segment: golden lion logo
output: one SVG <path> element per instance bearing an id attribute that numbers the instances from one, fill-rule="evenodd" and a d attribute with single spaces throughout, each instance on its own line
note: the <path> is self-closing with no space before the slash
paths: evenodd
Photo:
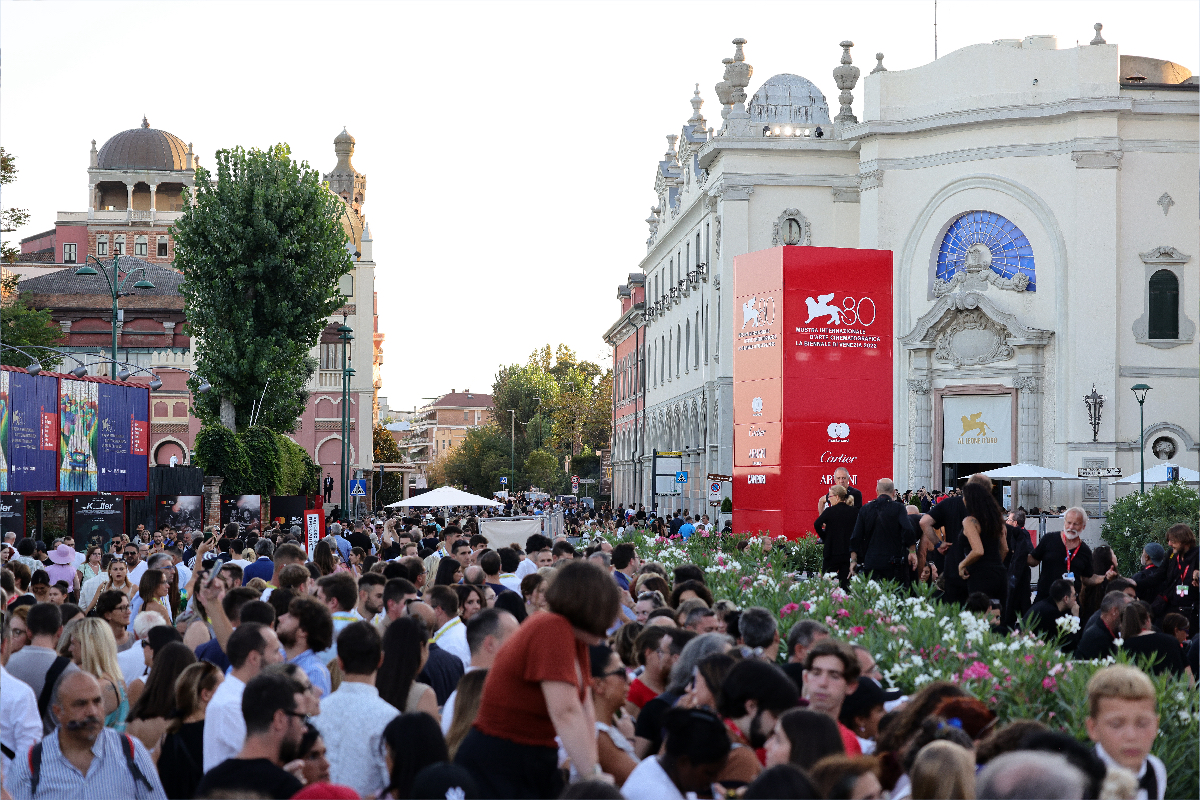
<path id="1" fill-rule="evenodd" d="M 962 435 L 963 437 L 970 431 L 977 431 L 980 437 L 986 436 L 987 432 L 990 428 L 985 421 L 982 420 L 982 412 L 977 412 L 969 416 L 963 416 L 960 418 L 963 426 Z"/>

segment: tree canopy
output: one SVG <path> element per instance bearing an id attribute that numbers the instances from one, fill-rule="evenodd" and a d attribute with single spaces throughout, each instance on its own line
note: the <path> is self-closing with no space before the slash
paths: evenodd
<path id="1" fill-rule="evenodd" d="M 212 384 L 213 392 L 193 395 L 197 416 L 206 421 L 218 420 L 222 398 L 233 403 L 238 427 L 249 425 L 257 407 L 256 423 L 278 432 L 291 432 L 306 403 L 305 384 L 317 366 L 309 354 L 330 315 L 346 301 L 338 289 L 339 279 L 353 268 L 342 220 L 345 204 L 323 184 L 317 171 L 293 160 L 286 143 L 265 150 L 236 148 L 217 151 L 215 176 L 197 167 L 195 203 L 185 202 L 185 212 L 174 226 L 176 265 L 186 278 L 182 287 L 190 332 L 196 337 L 195 370 Z"/>
<path id="2" fill-rule="evenodd" d="M 0 341 L 7 345 L 19 347 L 37 346 L 29 351 L 45 369 L 55 369 L 62 363 L 63 357 L 36 347 L 55 347 L 64 343 L 66 338 L 60 327 L 53 322 L 50 309 L 36 310 L 29 303 L 28 299 L 18 296 L 17 288 L 18 276 L 13 274 L 4 278 L 0 293 L 4 299 L 0 306 Z M 20 352 L 5 347 L 0 350 L 0 363 L 12 366 L 27 367 L 33 359 Z"/>
<path id="3" fill-rule="evenodd" d="M 0 213 L 0 233 L 11 233 L 16 231 L 28 221 L 30 215 L 26 209 L 16 208 L 5 208 Z M 17 170 L 15 165 L 16 157 L 0 146 L 0 185 L 6 185 L 15 181 Z M 7 263 L 15 263 L 20 254 L 20 249 L 6 239 L 0 247 L 0 259 Z"/>

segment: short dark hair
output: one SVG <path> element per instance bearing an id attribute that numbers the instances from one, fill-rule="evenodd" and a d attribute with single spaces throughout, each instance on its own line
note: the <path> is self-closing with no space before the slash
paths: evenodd
<path id="1" fill-rule="evenodd" d="M 276 610 L 271 603 L 255 599 L 246 603 L 241 607 L 239 615 L 239 624 L 250 623 L 257 623 L 269 627 L 273 627 L 278 616 Z M 271 594 L 273 599 L 276 594 L 291 594 L 289 590 L 277 590 Z"/>
<path id="2" fill-rule="evenodd" d="M 384 586 L 383 602 L 386 609 L 388 602 L 396 602 L 402 599 L 406 595 L 413 595 L 417 594 L 417 590 L 414 584 L 410 581 L 402 577 L 397 577 L 387 580 Z"/>
<path id="3" fill-rule="evenodd" d="M 645 651 L 654 650 L 658 648 L 663 638 L 674 630 L 661 625 L 653 625 L 645 628 L 638 634 L 634 644 L 636 661 L 641 665 L 645 666 Z"/>
<path id="4" fill-rule="evenodd" d="M 502 567 L 501 557 L 495 550 L 484 550 L 477 558 L 477 563 L 486 575 L 491 576 L 498 575 Z"/>
<path id="5" fill-rule="evenodd" d="M 459 603 L 458 594 L 451 586 L 435 586 L 427 592 L 426 601 L 433 608 L 442 610 L 447 616 L 454 616 L 458 613 Z"/>
<path id="6" fill-rule="evenodd" d="M 678 608 L 681 595 L 686 591 L 691 591 L 695 593 L 699 599 L 703 600 L 707 605 L 711 607 L 713 603 L 713 596 L 710 590 L 702 581 L 690 579 L 676 584 L 671 593 L 669 603 L 672 608 Z"/>
<path id="7" fill-rule="evenodd" d="M 746 715 L 746 700 L 755 700 L 759 710 L 769 711 L 776 715 L 799 704 L 799 695 L 796 685 L 780 668 L 759 659 L 747 659 L 736 664 L 725 678 L 720 691 L 720 713 L 726 717 L 735 718 Z"/>
<path id="8" fill-rule="evenodd" d="M 333 640 L 333 623 L 331 613 L 326 605 L 314 597 L 307 595 L 294 596 L 288 605 L 288 614 L 298 619 L 300 628 L 306 633 L 309 646 L 315 654 L 330 648 Z"/>
<path id="9" fill-rule="evenodd" d="M 494 608 L 483 608 L 473 616 L 466 626 L 466 636 L 470 651 L 473 655 L 481 648 L 486 637 L 495 635 L 500 631 L 501 615 L 502 611 L 498 611 Z"/>
<path id="10" fill-rule="evenodd" d="M 292 563 L 305 563 L 306 557 L 304 550 L 298 545 L 289 542 L 281 545 L 275 549 L 273 560 L 277 564 L 281 561 Z"/>
<path id="11" fill-rule="evenodd" d="M 407 579 L 409 572 L 406 566 L 397 562 L 390 561 L 385 563 L 382 573 L 385 578 L 389 580 L 400 578 Z"/>
<path id="12" fill-rule="evenodd" d="M 381 574 L 373 572 L 367 572 L 358 579 L 357 586 L 360 592 L 371 586 L 386 586 L 387 578 Z"/>
<path id="13" fill-rule="evenodd" d="M 682 564 L 674 568 L 673 573 L 674 583 L 678 584 L 689 581 L 696 581 L 704 584 L 706 577 L 702 568 L 694 564 Z"/>
<path id="14" fill-rule="evenodd" d="M 464 547 L 470 549 L 470 544 L 468 540 L 460 538 L 456 540 L 449 546 L 449 550 L 452 554 L 456 551 Z"/>
<path id="15" fill-rule="evenodd" d="M 357 604 L 358 592 L 357 583 L 350 573 L 344 572 L 337 572 L 332 574 L 324 576 L 318 580 L 318 586 L 327 598 L 337 600 L 340 610 L 348 611 Z"/>
<path id="16" fill-rule="evenodd" d="M 553 543 L 551 539 L 541 534 L 533 534 L 527 538 L 525 552 L 530 555 L 537 551 L 548 549 L 552 549 Z"/>
<path id="17" fill-rule="evenodd" d="M 624 542 L 615 546 L 611 552 L 612 566 L 619 570 L 626 568 L 636 556 L 636 546 L 630 542 Z"/>
<path id="18" fill-rule="evenodd" d="M 607 571 L 591 562 L 582 560 L 573 561 L 560 569 L 544 595 L 551 611 L 564 617 L 575 627 L 597 636 L 605 636 L 616 619 L 620 605 L 620 594 L 616 584 Z"/>
<path id="19" fill-rule="evenodd" d="M 739 618 L 738 628 L 743 641 L 748 647 L 757 648 L 765 648 L 771 646 L 779 628 L 774 614 L 762 607 L 749 607 L 744 610 Z"/>
<path id="20" fill-rule="evenodd" d="M 988 594 L 981 592 L 974 592 L 969 594 L 964 605 L 964 610 L 974 613 L 979 613 L 988 611 L 991 606 L 991 599 Z"/>
<path id="21" fill-rule="evenodd" d="M 488 539 L 484 536 L 478 533 L 471 536 L 469 540 L 469 543 L 472 548 L 480 544 L 487 546 L 489 543 Z"/>
<path id="22" fill-rule="evenodd" d="M 824 625 L 814 620 L 805 619 L 797 622 L 789 630 L 787 636 L 787 657 L 793 657 L 797 646 L 809 647 L 818 635 L 828 635 L 829 629 Z"/>
<path id="23" fill-rule="evenodd" d="M 246 622 L 240 624 L 229 637 L 225 649 L 226 654 L 232 667 L 236 669 L 243 667 L 252 651 L 264 655 L 267 645 L 267 641 L 263 633 L 265 626 L 259 623 Z M 243 710 L 245 705 L 243 700 Z"/>
<path id="24" fill-rule="evenodd" d="M 247 736 L 269 730 L 278 711 L 295 712 L 296 708 L 295 695 L 304 691 L 299 683 L 283 674 L 271 672 L 257 675 L 246 684 L 243 691 L 241 705 Z"/>
<path id="25" fill-rule="evenodd" d="M 59 606 L 51 603 L 36 603 L 28 611 L 25 622 L 30 638 L 42 635 L 54 636 L 62 626 L 62 618 Z"/>
<path id="26" fill-rule="evenodd" d="M 261 593 L 257 590 L 249 587 L 235 587 L 225 594 L 222 600 L 222 607 L 227 617 L 231 620 L 238 620 L 241 610 L 247 603 L 259 599 Z"/>
<path id="27" fill-rule="evenodd" d="M 379 666 L 382 653 L 382 640 L 374 626 L 363 620 L 348 625 L 337 635 L 337 652 L 344 673 L 355 675 L 369 675 L 376 672 Z"/>
<path id="28" fill-rule="evenodd" d="M 856 683 L 861 674 L 861 668 L 855 652 L 851 646 L 840 640 L 831 637 L 822 640 L 813 645 L 808 651 L 804 666 L 805 670 L 810 670 L 816 658 L 824 656 L 834 656 L 843 662 L 843 677 L 848 684 Z"/>
<path id="29" fill-rule="evenodd" d="M 560 541 L 553 544 L 551 552 L 556 557 L 564 555 L 575 556 L 575 548 L 570 542 L 564 541 Z"/>
<path id="30" fill-rule="evenodd" d="M 292 599 L 296 596 L 294 590 L 280 587 L 276 589 L 269 595 L 269 599 L 265 602 L 270 605 L 276 618 L 281 617 L 288 612 L 288 609 Z"/>
<path id="31" fill-rule="evenodd" d="M 688 709 L 676 707 L 667 711 L 663 718 L 663 726 L 666 732 L 665 745 L 665 758 L 671 761 L 685 757 L 694 765 L 720 762 L 727 758 L 730 748 L 730 740 L 725 726 L 719 717 L 706 709 Z"/>
<path id="32" fill-rule="evenodd" d="M 1057 603 L 1069 596 L 1075 590 L 1074 581 L 1059 578 L 1055 580 L 1049 587 L 1049 595 L 1051 602 Z"/>
<path id="33" fill-rule="evenodd" d="M 506 573 L 514 573 L 519 566 L 520 562 L 520 557 L 514 549 L 506 547 L 497 551 L 500 559 L 502 571 Z"/>

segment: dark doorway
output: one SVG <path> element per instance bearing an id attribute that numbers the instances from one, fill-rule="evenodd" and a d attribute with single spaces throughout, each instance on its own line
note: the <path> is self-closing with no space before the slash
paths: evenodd
<path id="1" fill-rule="evenodd" d="M 942 463 L 942 476 L 943 480 L 941 489 L 960 488 L 972 474 L 983 472 L 1011 465 L 1007 463 L 974 463 L 956 462 L 954 463 Z M 1002 493 L 1000 482 L 994 482 L 993 493 L 999 503 L 1001 501 Z"/>

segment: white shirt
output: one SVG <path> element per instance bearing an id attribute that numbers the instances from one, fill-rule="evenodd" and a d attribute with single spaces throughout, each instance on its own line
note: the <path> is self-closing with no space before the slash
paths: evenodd
<path id="1" fill-rule="evenodd" d="M 684 800 L 683 796 L 660 765 L 656 755 L 651 755 L 637 765 L 620 789 L 626 800 Z"/>
<path id="2" fill-rule="evenodd" d="M 144 649 L 139 641 L 129 648 L 118 653 L 117 658 L 118 664 L 122 671 L 122 676 L 127 689 L 132 681 L 148 673 L 144 660 Z"/>
<path id="3" fill-rule="evenodd" d="M 1157 787 L 1157 797 L 1149 798 L 1146 790 L 1139 787 L 1136 796 L 1137 800 L 1164 800 L 1167 780 L 1165 764 L 1156 756 L 1149 754 L 1134 778 L 1140 782 L 1148 769 L 1154 769 Z M 1095 752 L 1107 766 L 1120 766 L 1104 749 L 1100 744 L 1095 743 Z"/>
<path id="4" fill-rule="evenodd" d="M 531 558 L 527 557 L 521 561 L 517 568 L 515 573 L 518 580 L 518 587 L 517 591 L 519 591 L 519 581 L 529 574 L 536 573 L 538 568 Z"/>
<path id="5" fill-rule="evenodd" d="M 361 797 L 379 796 L 387 787 L 389 776 L 385 759 L 380 745 L 383 731 L 389 722 L 399 715 L 399 711 L 389 703 L 380 699 L 375 686 L 358 682 L 344 681 L 339 688 L 321 701 L 321 713 L 311 719 L 312 723 L 321 733 L 327 748 L 331 783 L 353 787 Z"/>
<path id="6" fill-rule="evenodd" d="M 42 738 L 43 727 L 37 705 L 37 701 L 32 689 L 0 666 L 0 740 L 20 758 L 24 758 L 30 748 Z M 7 782 L 12 762 L 6 755 L 0 755 L 0 762 L 5 780 L 4 786 L 10 793 L 14 790 Z"/>
<path id="7" fill-rule="evenodd" d="M 203 738 L 203 768 L 206 773 L 227 759 L 236 757 L 243 746 L 246 734 L 245 722 L 241 708 L 241 701 L 246 684 L 229 672 L 214 694 L 207 708 Z"/>
<path id="8" fill-rule="evenodd" d="M 440 648 L 458 657 L 462 662 L 465 669 L 470 667 L 471 656 L 466 634 L 466 626 L 459 617 L 455 617 L 442 626 L 430 639 L 430 643 L 437 643 Z"/>
<path id="9" fill-rule="evenodd" d="M 148 567 L 146 560 L 141 560 L 136 567 L 129 571 L 128 579 L 130 583 L 134 584 L 135 586 L 139 585 L 141 577 L 146 571 Z"/>
<path id="10" fill-rule="evenodd" d="M 520 595 L 520 586 L 521 578 L 513 573 L 504 573 L 499 576 L 499 583 L 503 586 Z"/>

